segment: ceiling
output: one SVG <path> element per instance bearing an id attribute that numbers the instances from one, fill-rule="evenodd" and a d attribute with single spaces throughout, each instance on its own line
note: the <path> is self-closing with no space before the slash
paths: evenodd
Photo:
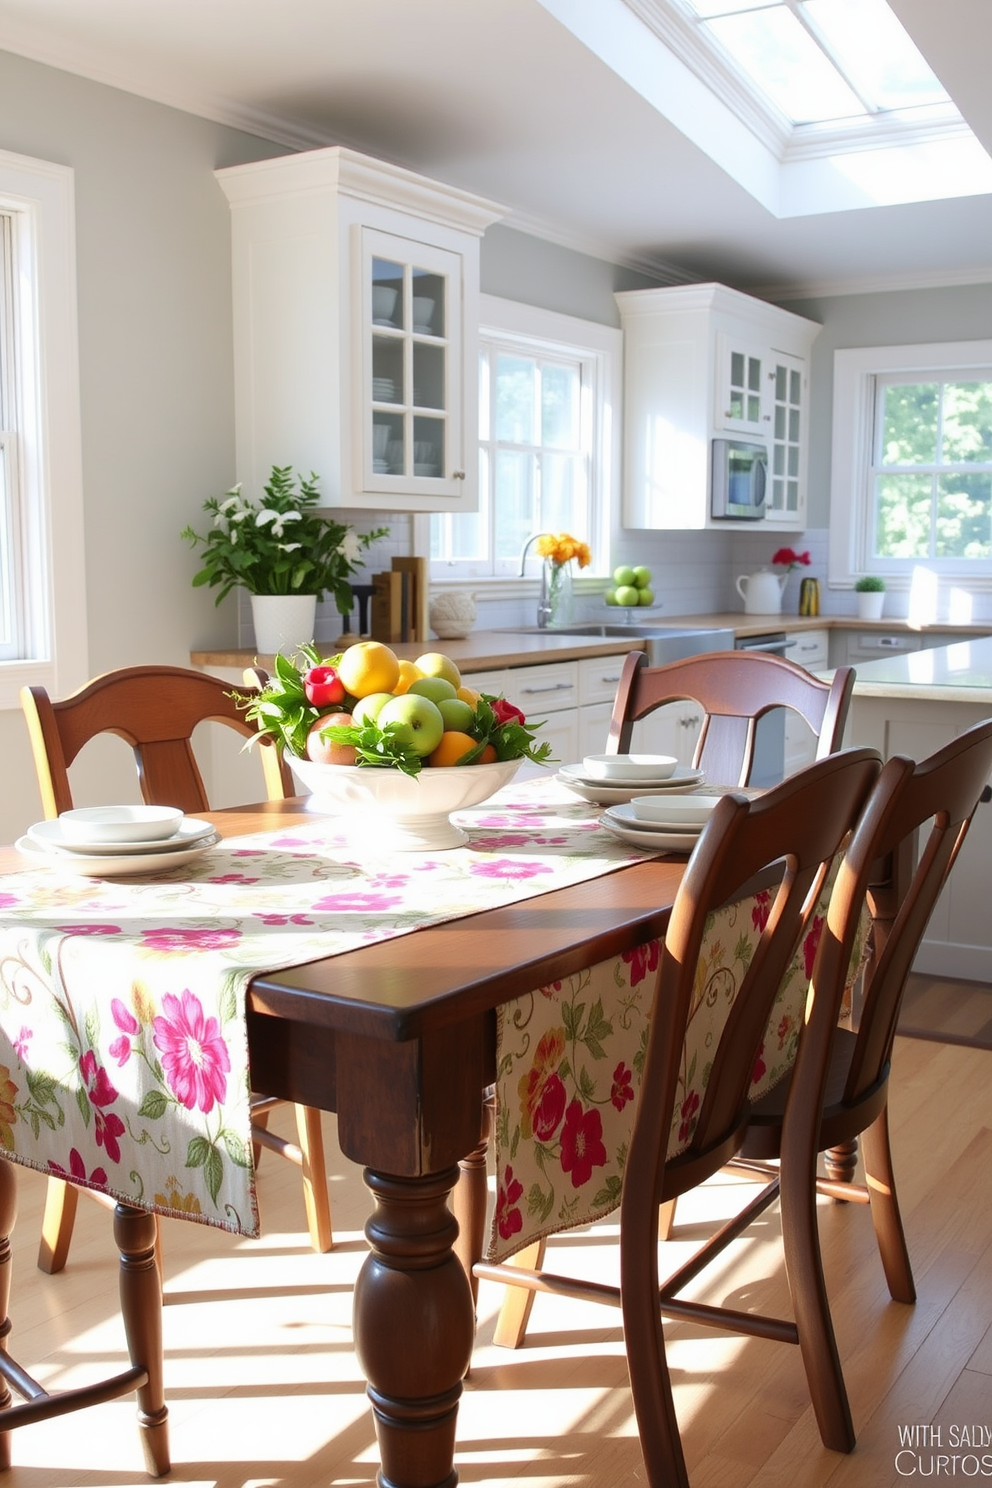
<path id="1" fill-rule="evenodd" d="M 992 193 L 777 218 L 649 101 L 646 92 L 620 76 L 553 13 L 600 19 L 602 0 L 297 0 L 0 0 L 0 48 L 298 147 L 345 144 L 503 203 L 510 224 L 577 248 L 674 279 L 712 279 L 779 294 L 992 281 Z M 986 63 L 992 38 L 992 4 L 982 0 L 889 0 L 985 149 L 992 155 L 992 99 Z"/>

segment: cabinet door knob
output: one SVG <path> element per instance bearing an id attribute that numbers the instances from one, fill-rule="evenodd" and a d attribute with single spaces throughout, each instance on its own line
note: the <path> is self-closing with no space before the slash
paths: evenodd
<path id="1" fill-rule="evenodd" d="M 460 480 L 464 480 L 466 477 L 466 473 L 460 470 L 452 472 L 452 479 Z"/>

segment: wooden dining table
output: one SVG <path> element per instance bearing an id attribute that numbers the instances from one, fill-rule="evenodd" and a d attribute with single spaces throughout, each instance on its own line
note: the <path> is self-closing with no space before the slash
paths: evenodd
<path id="1" fill-rule="evenodd" d="M 375 1205 L 365 1228 L 369 1249 L 354 1290 L 354 1340 L 374 1414 L 381 1464 L 380 1482 L 400 1488 L 446 1488 L 457 1481 L 454 1462 L 458 1402 L 474 1344 L 475 1312 L 469 1269 L 481 1250 L 485 1200 L 484 1096 L 495 1075 L 495 1010 L 500 1004 L 663 934 L 687 858 L 671 856 L 645 859 L 582 883 L 253 979 L 245 1005 L 252 1085 L 278 1097 L 336 1113 L 341 1151 L 361 1166 Z M 292 827 L 313 819 L 304 797 L 208 814 L 225 837 Z M 14 849 L 0 849 L 0 874 L 24 867 Z"/>

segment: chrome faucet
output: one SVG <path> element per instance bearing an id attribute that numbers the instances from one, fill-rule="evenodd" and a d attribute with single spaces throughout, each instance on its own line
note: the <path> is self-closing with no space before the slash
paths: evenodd
<path id="1" fill-rule="evenodd" d="M 550 598 L 548 588 L 547 565 L 542 561 L 539 596 L 537 610 L 537 624 L 539 628 L 546 628 L 551 614 Z M 541 537 L 551 535 L 546 533 L 536 533 L 527 539 L 521 552 L 519 577 L 524 577 L 526 559 L 530 547 Z"/>

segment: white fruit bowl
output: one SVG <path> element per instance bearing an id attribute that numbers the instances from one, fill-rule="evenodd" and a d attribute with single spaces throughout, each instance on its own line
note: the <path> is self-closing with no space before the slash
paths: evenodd
<path id="1" fill-rule="evenodd" d="M 344 816 L 355 842 L 374 851 L 387 850 L 433 851 L 462 845 L 468 840 L 466 832 L 449 820 L 450 813 L 481 803 L 511 781 L 523 761 L 519 760 L 445 768 L 426 767 L 414 778 L 397 769 L 316 763 L 287 753 L 287 759 L 295 776 L 312 795 L 314 808 Z"/>

